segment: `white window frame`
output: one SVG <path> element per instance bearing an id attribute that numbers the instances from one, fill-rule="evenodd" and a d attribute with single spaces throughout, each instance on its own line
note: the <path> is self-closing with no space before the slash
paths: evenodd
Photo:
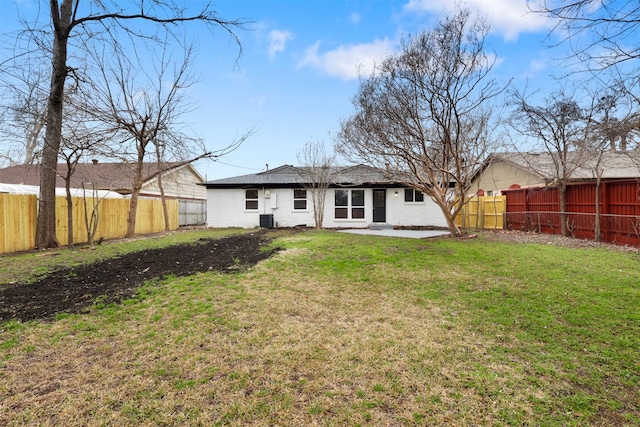
<path id="1" fill-rule="evenodd" d="M 308 196 L 309 193 L 307 189 L 294 189 L 292 190 L 293 210 L 296 212 L 303 212 L 308 211 L 308 205 L 309 201 Z M 304 201 L 304 208 L 300 208 L 296 207 L 296 202 L 301 202 L 299 201 Z M 304 192 L 304 197 L 296 197 L 296 192 Z"/>
<path id="2" fill-rule="evenodd" d="M 360 221 L 365 219 L 366 213 L 365 209 L 366 205 L 366 193 L 365 189 L 335 189 L 334 192 L 334 220 L 355 220 Z M 347 192 L 347 205 L 336 205 L 336 199 L 338 192 L 343 192 Z M 355 191 L 362 192 L 362 205 L 353 205 L 353 192 Z M 336 213 L 338 209 L 346 209 L 347 213 L 347 217 L 338 217 Z M 353 218 L 353 212 L 357 209 L 358 211 L 362 210 L 362 216 Z"/>
<path id="3" fill-rule="evenodd" d="M 404 202 L 408 204 L 423 204 L 425 199 L 425 197 L 424 193 L 423 193 L 418 190 L 411 188 L 405 188 L 404 193 Z M 407 191 L 411 191 L 411 200 L 407 200 Z M 416 195 L 419 194 L 422 196 L 422 200 L 416 200 Z"/>
<path id="4" fill-rule="evenodd" d="M 247 211 L 254 212 L 259 210 L 259 190 L 256 188 L 246 188 L 248 189 L 244 189 L 244 203 L 245 211 Z M 250 191 L 252 192 L 255 191 L 256 195 L 255 199 L 254 197 L 248 198 L 249 194 L 248 193 Z M 250 209 L 249 204 L 250 203 L 254 203 L 255 201 L 255 208 L 251 207 Z"/>

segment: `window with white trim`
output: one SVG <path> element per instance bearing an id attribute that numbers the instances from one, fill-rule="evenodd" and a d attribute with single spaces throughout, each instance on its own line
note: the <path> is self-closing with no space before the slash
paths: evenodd
<path id="1" fill-rule="evenodd" d="M 248 210 L 258 210 L 258 190 L 256 189 L 246 189 L 245 192 L 245 209 Z"/>
<path id="2" fill-rule="evenodd" d="M 293 206 L 294 210 L 306 210 L 307 208 L 307 190 L 305 189 L 294 189 L 293 192 Z"/>
<path id="3" fill-rule="evenodd" d="M 410 203 L 416 202 L 416 203 L 420 202 L 424 202 L 424 194 L 421 192 L 417 190 L 413 189 L 405 189 L 404 201 Z"/>
<path id="4" fill-rule="evenodd" d="M 365 216 L 365 211 L 364 207 L 365 203 L 365 199 L 364 190 L 349 190 L 337 189 L 335 192 L 335 213 L 334 215 L 336 219 L 363 219 Z"/>

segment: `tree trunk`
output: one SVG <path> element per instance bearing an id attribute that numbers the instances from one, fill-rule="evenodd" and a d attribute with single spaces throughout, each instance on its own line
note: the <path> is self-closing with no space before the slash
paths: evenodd
<path id="1" fill-rule="evenodd" d="M 87 232 L 88 245 L 93 248 L 98 225 L 99 217 L 99 204 L 101 200 L 98 194 L 95 183 L 92 183 L 92 198 L 91 196 L 92 204 L 92 208 L 90 216 L 88 210 L 87 201 L 86 190 L 83 183 L 83 201 L 84 209 L 85 225 Z"/>
<path id="2" fill-rule="evenodd" d="M 447 222 L 447 224 L 451 237 L 457 237 L 461 235 L 460 229 L 459 228 L 455 222 L 455 218 L 453 218 L 451 214 L 446 215 L 448 214 L 445 213 L 445 217 Z"/>
<path id="3" fill-rule="evenodd" d="M 143 169 L 146 150 L 149 140 L 145 137 L 146 123 L 145 123 L 139 137 L 139 144 L 137 148 L 137 162 L 135 166 L 134 178 L 131 196 L 129 212 L 127 223 L 127 231 L 125 237 L 129 238 L 135 236 L 136 219 L 138 200 L 141 188 L 143 184 Z"/>
<path id="4" fill-rule="evenodd" d="M 61 124 L 62 116 L 62 104 L 49 101 L 49 122 L 46 133 L 43 151 L 42 162 L 40 166 L 40 182 L 38 212 L 36 234 L 36 248 L 46 248 L 57 247 L 59 244 L 56 237 L 56 229 L 55 192 L 56 187 L 58 154 L 60 145 Z M 59 124 L 57 126 L 52 122 L 57 120 Z M 58 112 L 53 111 L 57 108 L 59 108 Z"/>
<path id="5" fill-rule="evenodd" d="M 601 224 L 600 194 L 601 184 L 601 174 L 598 170 L 597 173 L 595 189 L 595 218 L 594 235 L 594 239 L 596 242 L 600 242 L 602 237 Z"/>
<path id="6" fill-rule="evenodd" d="M 324 217 L 324 212 L 326 196 L 328 186 L 313 186 L 310 190 L 314 212 L 314 220 L 316 229 L 322 229 L 323 225 Z"/>
<path id="7" fill-rule="evenodd" d="M 160 145 L 156 144 L 156 159 L 158 167 L 159 172 L 157 177 L 157 181 L 160 193 L 164 219 L 165 225 L 165 231 L 170 231 L 169 222 L 169 217 L 165 194 L 163 184 L 163 167 L 162 156 L 160 150 Z"/>
<path id="8" fill-rule="evenodd" d="M 138 161 L 135 166 L 135 172 L 133 186 L 131 196 L 129 212 L 127 222 L 127 231 L 125 237 L 129 238 L 135 236 L 136 219 L 138 200 L 143 181 L 142 175 L 143 171 L 144 148 L 139 148 Z M 146 144 L 142 144 L 142 147 L 146 147 Z"/>
<path id="9" fill-rule="evenodd" d="M 70 247 L 74 246 L 73 220 L 73 201 L 71 193 L 70 184 L 70 178 L 65 181 L 65 185 L 67 206 L 67 223 L 68 231 L 67 235 L 68 241 L 67 245 Z"/>
<path id="10" fill-rule="evenodd" d="M 58 13 L 58 1 L 51 0 L 50 2 L 54 33 L 51 83 L 47 111 L 47 120 L 40 172 L 40 183 L 38 213 L 35 246 L 39 248 L 47 248 L 60 246 L 56 236 L 55 194 L 58 156 L 61 142 L 61 137 L 64 91 L 64 85 L 67 74 L 67 53 L 68 31 L 71 20 L 72 8 L 72 0 L 63 0 Z"/>
<path id="11" fill-rule="evenodd" d="M 566 211 L 566 185 L 561 185 L 558 189 L 559 200 L 560 218 L 560 232 L 562 236 L 568 236 L 568 228 L 567 223 L 568 217 Z"/>
<path id="12" fill-rule="evenodd" d="M 129 238 L 135 236 L 136 218 L 138 201 L 140 189 L 139 187 L 135 187 L 131 195 L 130 204 L 127 222 L 127 229 L 125 237 Z"/>
<path id="13" fill-rule="evenodd" d="M 436 194 L 432 193 L 428 194 L 431 198 L 440 208 L 446 220 L 447 224 L 451 237 L 457 237 L 462 234 L 460 229 L 455 222 L 454 211 L 457 215 L 460 209 L 453 211 L 449 205 L 446 200 L 446 194 Z"/>
<path id="14" fill-rule="evenodd" d="M 161 172 L 158 176 L 158 184 L 160 192 L 164 219 L 165 225 L 165 231 L 170 231 L 169 222 L 169 218 L 168 207 L 167 207 L 165 194 L 162 181 L 162 174 Z"/>

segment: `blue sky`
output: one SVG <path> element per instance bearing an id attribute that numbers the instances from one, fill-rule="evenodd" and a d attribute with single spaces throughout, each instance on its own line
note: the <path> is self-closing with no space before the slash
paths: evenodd
<path id="1" fill-rule="evenodd" d="M 195 70 L 201 79 L 190 90 L 189 99 L 196 108 L 185 119 L 211 150 L 220 149 L 254 126 L 256 132 L 235 151 L 215 162 L 199 162 L 196 167 L 209 180 L 256 172 L 286 164 L 298 164 L 297 155 L 306 142 L 324 141 L 329 147 L 341 121 L 354 112 L 350 100 L 359 87 L 358 70 L 365 72 L 377 61 L 397 49 L 399 38 L 432 26 L 445 14 L 455 12 L 457 2 L 450 0 L 345 0 L 278 1 L 262 0 L 224 0 L 212 2 L 222 18 L 247 20 L 246 29 L 236 31 L 242 45 L 242 54 L 238 58 L 238 47 L 224 31 L 190 35 L 197 37 L 198 51 Z M 528 13 L 526 0 L 468 0 L 462 4 L 484 15 L 491 27 L 488 43 L 498 57 L 494 77 L 505 82 L 512 78 L 515 85 L 522 87 L 526 84 L 533 89 L 557 88 L 549 76 L 557 72 L 553 66 L 562 53 L 549 47 L 548 31 L 553 23 L 540 15 Z M 16 4 L 9 0 L 0 0 L 0 25 L 3 31 L 16 24 Z M 20 9 L 24 11 L 37 0 L 19 0 Z"/>
<path id="2" fill-rule="evenodd" d="M 256 126 L 257 132 L 237 150 L 212 165 L 198 165 L 209 179 L 252 173 L 286 164 L 298 164 L 297 154 L 308 141 L 324 141 L 329 147 L 342 119 L 346 119 L 353 111 L 351 99 L 358 89 L 358 70 L 365 71 L 396 48 L 401 37 L 433 26 L 445 13 L 455 13 L 455 2 L 448 0 L 432 1 L 333 0 L 295 1 L 238 0 L 218 2 L 216 7 L 224 17 L 248 19 L 254 21 L 249 30 L 240 32 L 243 52 L 235 69 L 232 64 L 236 50 L 227 38 L 214 45 L 226 49 L 225 55 L 212 58 L 198 103 L 204 107 L 199 111 L 198 132 L 210 142 L 224 144 L 252 126 Z M 553 53 L 546 47 L 550 21 L 538 15 L 528 14 L 525 0 L 475 0 L 466 2 L 468 6 L 479 10 L 488 20 L 492 28 L 489 41 L 498 56 L 497 79 L 513 79 L 515 84 L 537 85 L 552 73 L 549 67 Z"/>

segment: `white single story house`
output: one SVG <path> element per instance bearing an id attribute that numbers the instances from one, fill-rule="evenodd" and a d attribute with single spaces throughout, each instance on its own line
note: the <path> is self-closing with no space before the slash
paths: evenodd
<path id="1" fill-rule="evenodd" d="M 262 227 L 274 227 L 315 226 L 312 195 L 309 185 L 308 168 L 284 165 L 277 168 L 259 173 L 209 181 L 202 183 L 207 189 L 207 226 L 216 228 L 237 227 L 245 228 Z M 363 165 L 331 168 L 330 184 L 325 201 L 323 227 L 330 228 L 402 227 L 413 226 L 446 228 L 447 224 L 441 210 L 428 196 L 394 181 L 376 169 Z"/>

